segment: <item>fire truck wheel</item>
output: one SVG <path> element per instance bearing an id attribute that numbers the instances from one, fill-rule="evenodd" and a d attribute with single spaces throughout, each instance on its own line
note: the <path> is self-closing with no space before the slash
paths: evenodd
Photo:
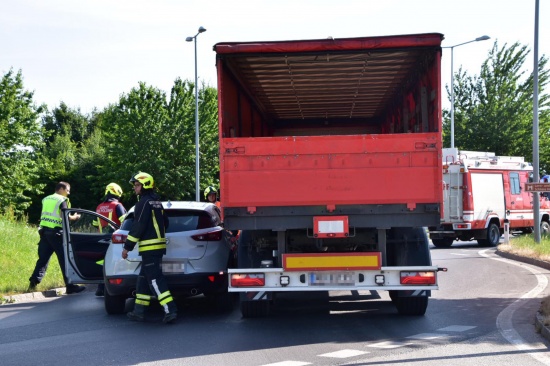
<path id="1" fill-rule="evenodd" d="M 254 318 L 265 317 L 269 315 L 270 309 L 270 302 L 268 301 L 256 300 L 258 301 L 241 301 L 240 305 L 241 309 L 241 313 L 243 318 Z"/>
<path id="2" fill-rule="evenodd" d="M 542 221 L 540 227 L 540 234 L 543 236 L 550 236 L 550 224 L 546 221 Z"/>
<path id="3" fill-rule="evenodd" d="M 433 243 L 435 247 L 440 248 L 446 248 L 451 247 L 454 241 L 454 239 L 450 238 L 444 238 L 442 239 L 432 239 L 432 243 Z"/>
<path id="4" fill-rule="evenodd" d="M 486 238 L 482 239 L 477 239 L 478 244 L 481 246 L 488 246 L 493 247 L 497 245 L 499 243 L 501 235 L 498 225 L 492 222 L 487 229 L 486 234 Z"/>

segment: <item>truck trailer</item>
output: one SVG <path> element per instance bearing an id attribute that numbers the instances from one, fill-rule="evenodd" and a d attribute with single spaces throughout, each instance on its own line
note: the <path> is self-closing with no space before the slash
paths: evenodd
<path id="1" fill-rule="evenodd" d="M 443 165 L 442 169 L 444 206 L 442 223 L 435 227 L 430 227 L 430 237 L 435 247 L 450 247 L 456 240 L 467 241 L 476 240 L 480 246 L 497 246 L 507 224 L 507 230 L 519 233 L 531 233 L 534 225 L 533 193 L 525 191 L 525 183 L 533 183 L 533 166 L 522 157 L 510 156 L 496 156 L 494 152 L 460 151 L 455 148 L 443 149 Z M 540 199 L 540 222 L 541 234 L 550 235 L 550 202 L 544 194 Z"/>
<path id="2" fill-rule="evenodd" d="M 387 291 L 400 314 L 421 315 L 425 313 L 432 290 L 438 289 L 437 274 L 442 269 L 432 264 L 426 227 L 440 224 L 442 211 L 441 44 L 444 35 L 433 33 L 407 35 L 311 40 L 219 43 L 215 45 L 218 89 L 220 158 L 220 192 L 225 229 L 241 231 L 237 253 L 237 268 L 229 269 L 229 292 L 240 292 L 240 306 L 243 317 L 265 316 L 269 313 L 273 298 L 278 292 L 350 290 Z"/>

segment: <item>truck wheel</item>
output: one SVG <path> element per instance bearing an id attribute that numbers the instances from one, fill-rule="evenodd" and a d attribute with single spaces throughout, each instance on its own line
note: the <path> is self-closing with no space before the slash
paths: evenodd
<path id="1" fill-rule="evenodd" d="M 490 223 L 486 233 L 486 238 L 482 239 L 477 239 L 479 246 L 488 246 L 493 247 L 499 244 L 500 239 L 501 235 L 499 227 L 494 222 Z"/>
<path id="2" fill-rule="evenodd" d="M 400 315 L 415 316 L 421 316 L 425 314 L 428 304 L 428 296 L 420 296 L 418 297 L 396 297 L 393 302 L 397 309 Z"/>
<path id="3" fill-rule="evenodd" d="M 550 224 L 546 221 L 542 221 L 540 227 L 540 234 L 543 236 L 550 236 Z"/>
<path id="4" fill-rule="evenodd" d="M 233 294 L 226 290 L 221 292 L 205 292 L 204 295 L 207 300 L 208 304 L 213 307 L 218 311 L 223 313 L 224 312 L 230 312 L 233 308 Z"/>
<path id="5" fill-rule="evenodd" d="M 451 247 L 454 241 L 454 239 L 450 238 L 444 238 L 442 239 L 432 239 L 432 243 L 433 243 L 435 247 L 440 248 L 446 248 Z"/>
<path id="6" fill-rule="evenodd" d="M 241 301 L 240 305 L 241 309 L 242 317 L 245 318 L 254 318 L 265 317 L 269 315 L 270 309 L 270 301 Z"/>
<path id="7" fill-rule="evenodd" d="M 119 314 L 123 314 L 125 310 L 126 300 L 126 295 L 110 295 L 106 289 L 104 295 L 104 299 L 105 309 L 107 313 L 112 315 Z"/>

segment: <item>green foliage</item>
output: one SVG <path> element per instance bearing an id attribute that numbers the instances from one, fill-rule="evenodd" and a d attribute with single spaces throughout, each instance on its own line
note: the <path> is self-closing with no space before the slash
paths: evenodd
<path id="1" fill-rule="evenodd" d="M 1 278 L 0 285 L 0 295 L 8 295 L 16 293 L 23 293 L 29 287 L 29 278 L 33 270 L 38 257 L 37 252 L 37 245 L 39 238 L 36 227 L 27 225 L 24 221 L 15 217 L 11 213 L 0 215 L 0 252 L 2 254 L 0 257 Z M 54 254 L 51 259 L 49 268 L 44 279 L 37 289 L 40 291 L 64 286 L 63 278 L 55 254 Z"/>
<path id="2" fill-rule="evenodd" d="M 533 93 L 533 74 L 527 75 L 525 62 L 529 52 L 526 46 L 515 43 L 508 48 L 506 44 L 500 49 L 496 41 L 486 61 L 482 65 L 480 75 L 469 76 L 460 69 L 456 75 L 454 88 L 455 98 L 455 146 L 463 150 L 488 151 L 501 155 L 523 156 L 530 162 L 532 155 Z M 549 72 L 546 68 L 548 58 L 542 57 L 539 62 L 539 107 L 541 111 L 539 118 L 539 131 L 541 168 L 550 168 L 550 134 L 549 95 L 544 93 L 549 81 Z M 444 146 L 450 146 L 450 125 L 449 112 L 444 112 Z"/>
<path id="3" fill-rule="evenodd" d="M 165 92 L 142 83 L 127 94 L 121 96 L 119 103 L 108 108 L 102 116 L 101 126 L 105 138 L 106 154 L 105 164 L 100 168 L 100 176 L 107 177 L 106 181 L 125 182 L 138 171 L 144 171 L 155 177 L 155 185 L 163 199 L 180 200 L 194 200 L 195 173 L 194 117 L 194 94 L 193 83 L 176 79 L 168 101 Z M 201 153 L 201 177 L 207 182 L 212 182 L 219 170 L 217 163 L 218 146 L 217 135 L 217 95 L 215 89 L 203 87 L 200 94 L 202 98 L 199 110 Z M 134 200 L 130 192 L 124 194 L 126 202 Z"/>
<path id="4" fill-rule="evenodd" d="M 39 168 L 37 161 L 37 152 L 42 146 L 42 129 L 39 122 L 39 116 L 44 111 L 44 106 L 36 106 L 33 101 L 33 93 L 25 90 L 21 70 L 16 74 L 11 70 L 0 80 L 0 210 L 10 207 L 20 216 L 29 206 L 31 202 L 30 195 L 39 191 L 42 187 L 34 182 L 38 178 Z"/>

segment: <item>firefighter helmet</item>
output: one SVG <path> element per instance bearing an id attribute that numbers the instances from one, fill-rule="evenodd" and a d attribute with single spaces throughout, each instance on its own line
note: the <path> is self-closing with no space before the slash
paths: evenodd
<path id="1" fill-rule="evenodd" d="M 120 197 L 123 193 L 122 189 L 121 188 L 118 184 L 114 183 L 111 183 L 106 186 L 105 195 L 106 195 L 109 193 L 115 196 Z"/>
<path id="2" fill-rule="evenodd" d="M 209 194 L 216 194 L 217 196 L 217 191 L 215 187 L 211 186 L 209 186 L 205 189 L 204 194 L 205 199 L 207 199 Z"/>
<path id="3" fill-rule="evenodd" d="M 129 182 L 131 184 L 135 184 L 133 183 L 138 182 L 142 184 L 144 189 L 150 189 L 154 187 L 154 181 L 153 177 L 149 174 L 144 172 L 140 172 L 138 173 L 133 175 Z"/>

